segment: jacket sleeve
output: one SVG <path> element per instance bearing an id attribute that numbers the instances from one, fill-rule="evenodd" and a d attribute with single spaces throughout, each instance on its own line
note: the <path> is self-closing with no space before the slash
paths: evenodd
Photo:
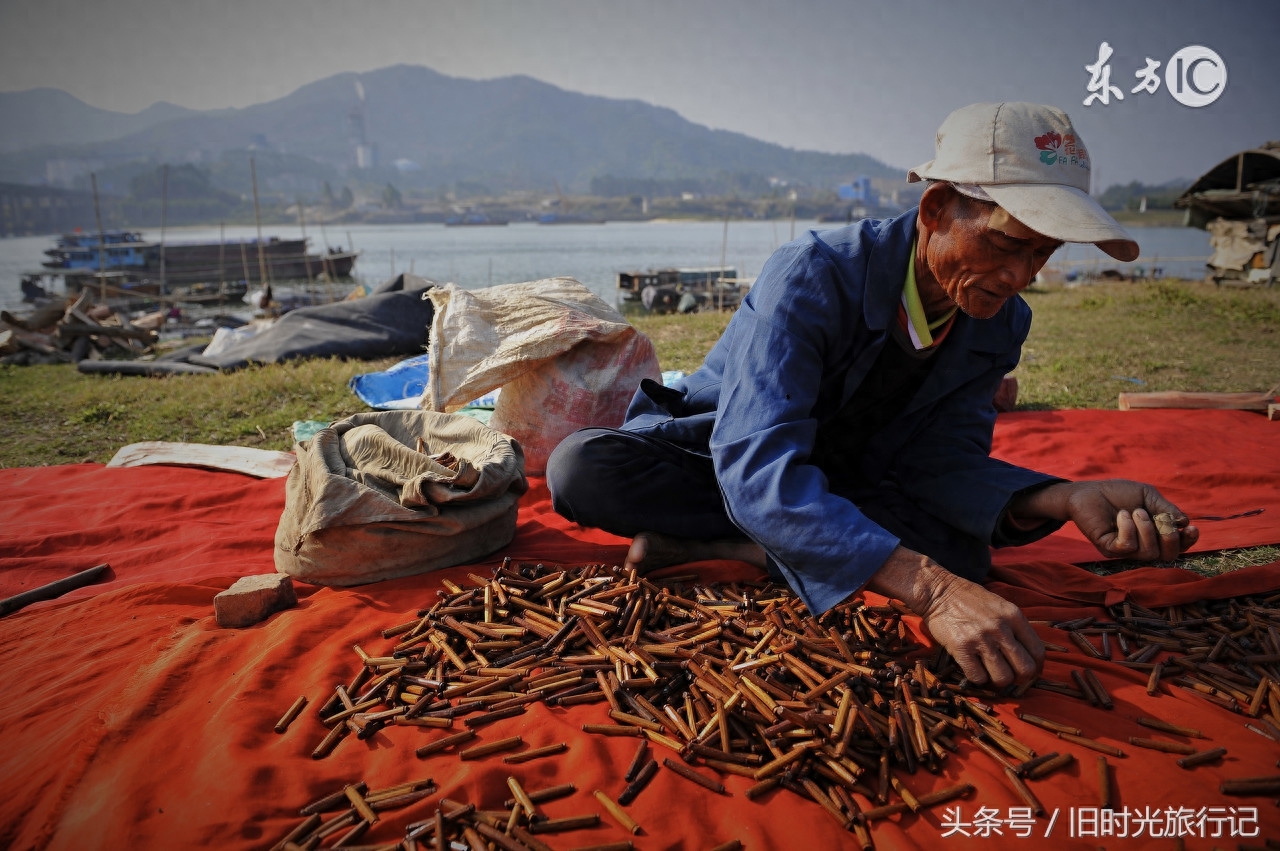
<path id="1" fill-rule="evenodd" d="M 725 361 L 717 421 L 709 440 L 712 458 L 730 519 L 749 537 L 761 545 L 770 560 L 813 613 L 822 613 L 863 586 L 896 548 L 900 540 L 867 518 L 853 503 L 830 492 L 825 474 L 809 461 L 819 422 L 812 416 L 831 357 L 849 347 L 849 334 L 866 334 L 860 299 L 851 298 L 852 288 L 842 285 L 834 266 L 812 249 L 799 248 L 775 252 L 735 316 L 732 342 Z"/>
<path id="2" fill-rule="evenodd" d="M 1021 492 L 1061 480 L 1055 477 L 1016 466 L 990 456 L 996 415 L 993 399 L 1003 377 L 1015 368 L 1031 322 L 1028 308 L 1011 304 L 1014 344 L 1007 351 L 992 353 L 991 367 L 938 402 L 925 427 L 912 438 L 905 451 L 901 452 L 893 468 L 906 496 L 922 508 L 974 538 L 998 546 L 1027 544 L 1055 531 L 1063 523 L 1050 521 L 1023 532 L 1001 522 L 1012 499 Z"/>

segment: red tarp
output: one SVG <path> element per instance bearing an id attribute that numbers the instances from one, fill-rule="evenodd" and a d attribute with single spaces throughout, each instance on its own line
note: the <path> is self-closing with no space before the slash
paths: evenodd
<path id="1" fill-rule="evenodd" d="M 298 807 L 359 778 L 375 788 L 432 776 L 441 794 L 386 815 L 361 841 L 395 840 L 407 822 L 429 817 L 440 795 L 494 809 L 508 796 L 505 777 L 516 775 L 527 789 L 574 781 L 578 793 L 543 807 L 551 817 L 601 811 L 590 791 L 618 794 L 636 741 L 588 736 L 580 724 L 602 720 L 602 707 L 544 708 L 484 728 L 481 741 L 519 734 L 532 746 L 567 741 L 568 754 L 512 767 L 495 757 L 468 763 L 448 754 L 420 761 L 412 751 L 441 732 L 391 726 L 367 741 L 345 740 L 327 760 L 309 758 L 324 731 L 312 710 L 358 668 L 353 643 L 379 654 L 389 645 L 377 633 L 431 603 L 443 577 L 465 584 L 467 572 L 488 572 L 504 555 L 564 563 L 620 561 L 626 541 L 572 526 L 552 513 L 541 482 L 523 499 L 516 541 L 482 565 L 352 589 L 299 588 L 300 605 L 250 629 L 222 630 L 213 622 L 211 598 L 239 576 L 273 571 L 272 538 L 283 503 L 283 482 L 178 468 L 113 469 L 80 465 L 0 471 L 0 595 L 9 595 L 103 561 L 112 563 L 114 579 L 0 619 L 0 848 L 268 848 L 299 820 Z M 1050 653 L 1044 676 L 1069 683 L 1071 668 L 1093 668 L 1113 696 L 1116 709 L 1106 711 L 1038 689 L 995 705 L 1016 736 L 1039 751 L 1072 751 L 1080 762 L 1032 786 L 1056 821 L 1047 842 L 1048 817 L 1033 821 L 1026 839 L 1016 821 L 1019 802 L 992 761 L 965 742 L 937 777 L 923 771 L 903 779 L 918 794 L 967 780 L 977 792 L 953 804 L 961 826 L 944 843 L 957 847 L 1171 847 L 1171 811 L 1188 810 L 1180 831 L 1191 849 L 1280 837 L 1280 811 L 1270 799 L 1223 797 L 1216 787 L 1221 778 L 1276 774 L 1280 746 L 1244 729 L 1246 721 L 1177 688 L 1152 699 L 1140 673 L 1081 655 L 1072 645 L 1070 653 Z M 1280 424 L 1236 412 L 1067 412 L 1002 415 L 997 432 L 997 455 L 1067 477 L 1129 476 L 1154 482 L 1193 516 L 1267 508 L 1250 519 L 1202 523 L 1202 549 L 1279 542 Z M 629 809 L 646 831 L 634 839 L 637 848 L 703 849 L 735 837 L 752 849 L 856 847 L 854 841 L 821 808 L 782 790 L 751 803 L 742 795 L 750 780 L 725 777 L 730 796 L 716 796 L 664 769 Z M 1280 589 L 1280 562 L 1207 581 L 1177 570 L 1144 569 L 1102 578 L 1062 563 L 1071 539 L 1060 534 L 1036 552 L 1004 552 L 991 586 L 1042 621 L 1102 613 L 1101 605 L 1124 597 L 1148 606 Z M 1119 806 L 1129 816 L 1084 838 L 1070 839 L 1072 829 L 1098 827 L 1095 755 L 1016 719 L 1014 708 L 1062 721 L 1125 749 L 1127 758 L 1111 759 Z M 1141 714 L 1204 730 L 1197 747 L 1227 746 L 1225 762 L 1188 771 L 1175 767 L 1175 756 L 1128 746 L 1127 737 L 1156 735 L 1133 722 Z M 879 848 L 939 848 L 948 830 L 944 808 L 876 823 L 873 834 Z M 547 838 L 552 847 L 569 848 L 629 838 L 606 817 L 601 827 Z M 283 736 L 271 728 L 293 699 L 305 693 L 313 703 Z M 738 564 L 702 564 L 707 579 L 747 579 L 757 575 Z M 979 840 L 982 807 L 1002 833 Z M 1068 645 L 1064 633 L 1038 626 L 1046 641 Z"/>
<path id="2" fill-rule="evenodd" d="M 1280 423 L 1251 412 L 1204 410 L 1153 410 L 1135 411 L 1067 410 L 1008 414 L 998 417 L 992 454 L 1014 464 L 1071 479 L 1127 478 L 1151 483 L 1194 520 L 1202 532 L 1194 553 L 1271 544 L 1280 540 Z M 1097 550 L 1071 525 L 1030 546 L 996 551 L 995 563 L 1014 565 L 1034 559 L 1084 563 L 1102 560 Z M 1227 520 L 1201 520 L 1206 516 L 1224 517 L 1259 510 L 1263 512 Z"/>

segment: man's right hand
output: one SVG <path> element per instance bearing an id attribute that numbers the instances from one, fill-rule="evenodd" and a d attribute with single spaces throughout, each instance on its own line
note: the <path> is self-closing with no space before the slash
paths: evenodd
<path id="1" fill-rule="evenodd" d="M 866 586 L 868 590 L 901 600 L 921 617 L 930 634 L 951 653 L 968 680 L 976 685 L 990 683 L 997 687 L 1028 682 L 1039 674 L 1043 666 L 1045 650 L 1042 642 L 1018 607 L 975 583 L 957 576 L 922 554 L 899 546 Z"/>
<path id="2" fill-rule="evenodd" d="M 940 589 L 929 606 L 921 613 L 925 626 L 936 640 L 948 649 L 969 680 L 979 686 L 989 681 L 998 687 L 1027 682 L 1038 676 L 1043 666 L 1045 650 L 1042 642 L 1018 607 L 975 583 L 950 574 L 950 583 Z"/>

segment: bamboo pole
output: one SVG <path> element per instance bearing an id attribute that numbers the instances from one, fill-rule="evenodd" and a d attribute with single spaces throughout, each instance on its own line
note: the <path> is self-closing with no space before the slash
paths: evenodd
<path id="1" fill-rule="evenodd" d="M 301 233 L 303 240 L 303 246 L 302 253 L 307 275 L 309 289 L 313 286 L 314 282 L 308 253 L 307 252 L 308 247 L 305 220 L 305 213 L 300 196 L 297 202 Z"/>
<path id="2" fill-rule="evenodd" d="M 242 265 L 242 272 L 246 288 L 247 291 L 251 283 L 247 261 L 247 252 L 242 238 L 239 242 Z"/>
<path id="3" fill-rule="evenodd" d="M 720 274 L 717 283 L 717 311 L 723 311 L 723 291 L 725 283 L 725 277 L 727 257 L 727 244 L 729 225 L 729 216 L 727 212 L 724 224 L 722 242 L 722 251 L 720 269 Z"/>
<path id="4" fill-rule="evenodd" d="M 91 183 L 93 194 L 95 216 L 99 238 L 98 251 L 100 289 L 101 291 L 100 298 L 104 303 L 106 298 L 105 253 L 105 239 L 100 211 L 99 198 L 95 173 L 91 172 Z"/>
<path id="5" fill-rule="evenodd" d="M 109 294 L 130 297 L 135 297 L 139 294 L 136 291 L 125 289 L 108 284 L 104 284 L 104 292 Z M 156 294 L 158 295 L 147 297 L 164 304 L 174 304 L 178 302 L 180 298 L 170 295 L 168 296 Z"/>
<path id="6" fill-rule="evenodd" d="M 259 199 L 256 177 L 256 167 L 254 159 L 251 155 L 250 159 L 252 188 L 254 201 L 255 219 L 257 234 L 258 259 L 261 279 L 260 283 L 265 287 L 269 285 L 268 271 L 265 259 L 264 248 L 261 225 Z"/>
<path id="7" fill-rule="evenodd" d="M 328 259 L 329 255 L 329 247 L 327 239 L 327 232 L 323 218 L 320 218 L 319 223 L 322 235 L 322 244 L 321 255 L 323 272 L 329 279 L 332 283 L 333 275 L 333 271 Z"/>
<path id="8" fill-rule="evenodd" d="M 167 293 L 166 280 L 166 249 L 167 209 L 167 193 L 169 168 L 166 162 L 162 167 L 162 213 L 160 243 L 160 277 L 159 290 L 161 294 Z"/>
<path id="9" fill-rule="evenodd" d="M 220 292 L 225 294 L 226 290 L 225 269 L 225 222 L 220 220 L 219 257 L 219 270 Z"/>

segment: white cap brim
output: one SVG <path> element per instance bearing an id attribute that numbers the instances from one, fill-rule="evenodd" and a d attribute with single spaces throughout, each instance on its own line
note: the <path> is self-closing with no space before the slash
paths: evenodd
<path id="1" fill-rule="evenodd" d="M 1060 184 L 986 184 L 981 187 L 991 199 L 1024 225 L 1048 237 L 1074 243 L 1092 243 L 1117 261 L 1130 262 L 1137 259 L 1140 253 L 1138 244 L 1091 196 L 1077 188 Z"/>

